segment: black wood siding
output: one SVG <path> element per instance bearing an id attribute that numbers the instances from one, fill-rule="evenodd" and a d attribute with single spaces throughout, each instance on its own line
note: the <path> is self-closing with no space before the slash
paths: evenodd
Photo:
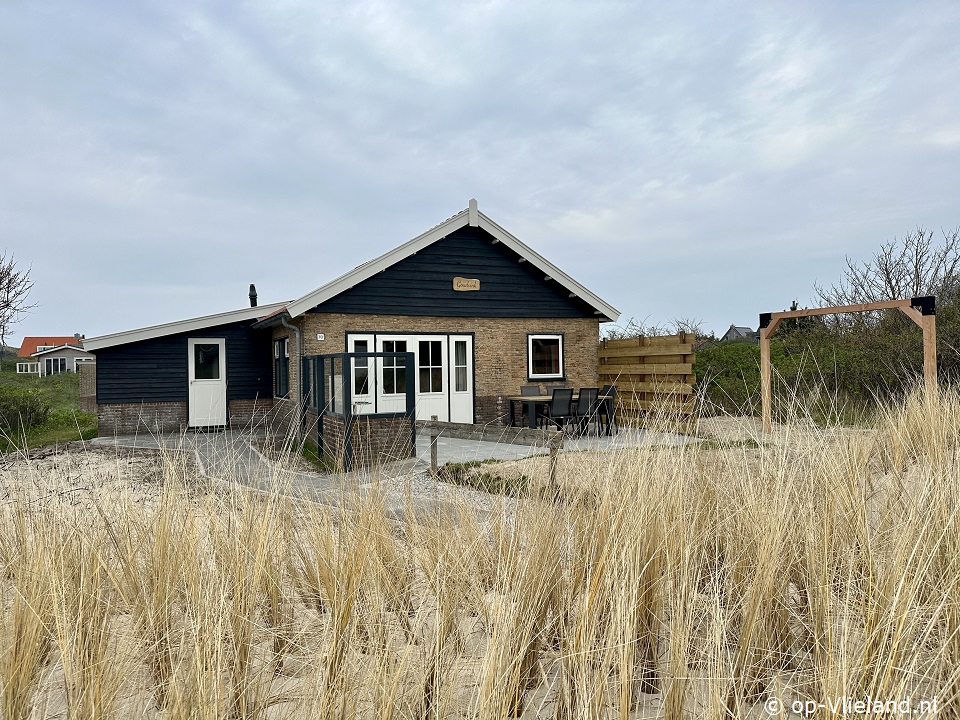
<path id="1" fill-rule="evenodd" d="M 464 227 L 313 309 L 313 312 L 391 315 L 433 316 L 567 318 L 578 317 L 596 317 L 593 308 L 578 298 L 569 298 L 569 291 L 553 281 L 545 281 L 543 272 L 532 267 L 529 262 L 518 263 L 519 256 L 480 228 Z M 454 276 L 479 279 L 481 290 L 460 293 L 452 289 Z"/>
<path id="2" fill-rule="evenodd" d="M 218 326 L 94 351 L 97 363 L 97 403 L 175 402 L 188 400 L 188 377 L 187 338 L 224 338 L 227 361 L 227 400 L 272 397 L 272 351 L 269 331 L 253 331 L 249 322 Z"/>

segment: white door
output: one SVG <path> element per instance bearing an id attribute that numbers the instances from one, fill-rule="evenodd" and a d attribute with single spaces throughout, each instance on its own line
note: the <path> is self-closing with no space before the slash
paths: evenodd
<path id="1" fill-rule="evenodd" d="M 404 358 L 383 358 L 377 360 L 377 402 L 378 412 L 391 413 L 395 412 L 401 413 L 406 411 L 406 400 L 407 382 L 412 380 L 407 376 Z M 406 336 L 377 335 L 377 352 L 403 353 L 414 351 L 413 345 L 416 339 Z"/>
<path id="2" fill-rule="evenodd" d="M 450 421 L 457 423 L 473 423 L 474 419 L 473 396 L 473 338 L 469 336 L 450 336 L 449 340 L 450 350 L 449 358 L 450 376 Z"/>
<path id="3" fill-rule="evenodd" d="M 226 426 L 227 417 L 225 339 L 189 338 L 188 343 L 188 377 L 189 381 L 188 400 L 188 424 L 192 427 Z"/>
<path id="4" fill-rule="evenodd" d="M 416 358 L 416 415 L 418 419 L 429 420 L 435 415 L 439 421 L 449 421 L 448 389 L 449 379 L 448 347 L 447 336 L 414 336 L 413 341 Z"/>
<path id="5" fill-rule="evenodd" d="M 350 360 L 351 394 L 352 410 L 354 414 L 369 414 L 375 412 L 373 358 L 355 358 Z M 349 335 L 348 340 L 348 352 L 374 352 L 373 335 Z"/>

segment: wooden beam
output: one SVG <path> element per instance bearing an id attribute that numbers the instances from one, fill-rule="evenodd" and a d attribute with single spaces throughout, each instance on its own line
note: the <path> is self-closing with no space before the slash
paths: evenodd
<path id="1" fill-rule="evenodd" d="M 784 319 L 846 313 L 871 311 L 887 309 L 910 308 L 912 303 L 911 298 L 898 300 L 820 308 L 814 308 L 791 311 L 786 311 L 771 313 L 771 317 L 774 322 Z"/>
<path id="2" fill-rule="evenodd" d="M 924 326 L 923 319 L 923 315 L 913 307 L 900 307 L 899 309 L 922 329 Z"/>

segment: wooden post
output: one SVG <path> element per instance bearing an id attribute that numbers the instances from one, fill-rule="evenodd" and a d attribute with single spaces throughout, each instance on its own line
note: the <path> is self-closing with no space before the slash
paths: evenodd
<path id="1" fill-rule="evenodd" d="M 761 327 L 759 332 L 760 352 L 761 390 L 762 414 L 762 432 L 768 435 L 772 430 L 772 398 L 770 352 L 770 334 L 767 327 Z"/>
<path id="2" fill-rule="evenodd" d="M 924 367 L 925 390 L 929 393 L 936 393 L 938 389 L 937 364 L 936 321 L 936 315 L 931 314 L 922 316 Z"/>
<path id="3" fill-rule="evenodd" d="M 434 478 L 438 477 L 438 439 L 441 433 L 442 432 L 435 428 L 430 428 L 430 435 L 431 439 L 430 448 L 430 454 L 431 474 Z M 432 416 L 432 421 L 437 421 L 437 415 Z"/>
<path id="4" fill-rule="evenodd" d="M 562 429 L 553 436 L 549 442 L 549 484 L 551 493 L 555 498 L 559 496 L 559 489 L 556 484 L 555 480 L 557 463 L 559 452 L 563 447 L 564 435 Z"/>

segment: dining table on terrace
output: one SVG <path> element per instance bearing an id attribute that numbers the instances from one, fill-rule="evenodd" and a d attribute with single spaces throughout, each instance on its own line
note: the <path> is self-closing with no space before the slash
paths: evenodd
<path id="1" fill-rule="evenodd" d="M 517 405 L 526 406 L 529 429 L 537 429 L 537 413 L 540 408 L 549 407 L 552 401 L 552 395 L 513 395 L 506 398 L 509 402 L 509 427 L 517 427 L 516 410 Z M 612 424 L 613 407 L 607 407 L 608 417 L 612 419 L 607 422 L 606 434 L 611 435 L 610 428 Z M 613 400 L 614 396 L 600 394 L 597 400 L 609 403 Z M 576 407 L 579 396 L 579 390 L 574 390 L 571 406 Z"/>

